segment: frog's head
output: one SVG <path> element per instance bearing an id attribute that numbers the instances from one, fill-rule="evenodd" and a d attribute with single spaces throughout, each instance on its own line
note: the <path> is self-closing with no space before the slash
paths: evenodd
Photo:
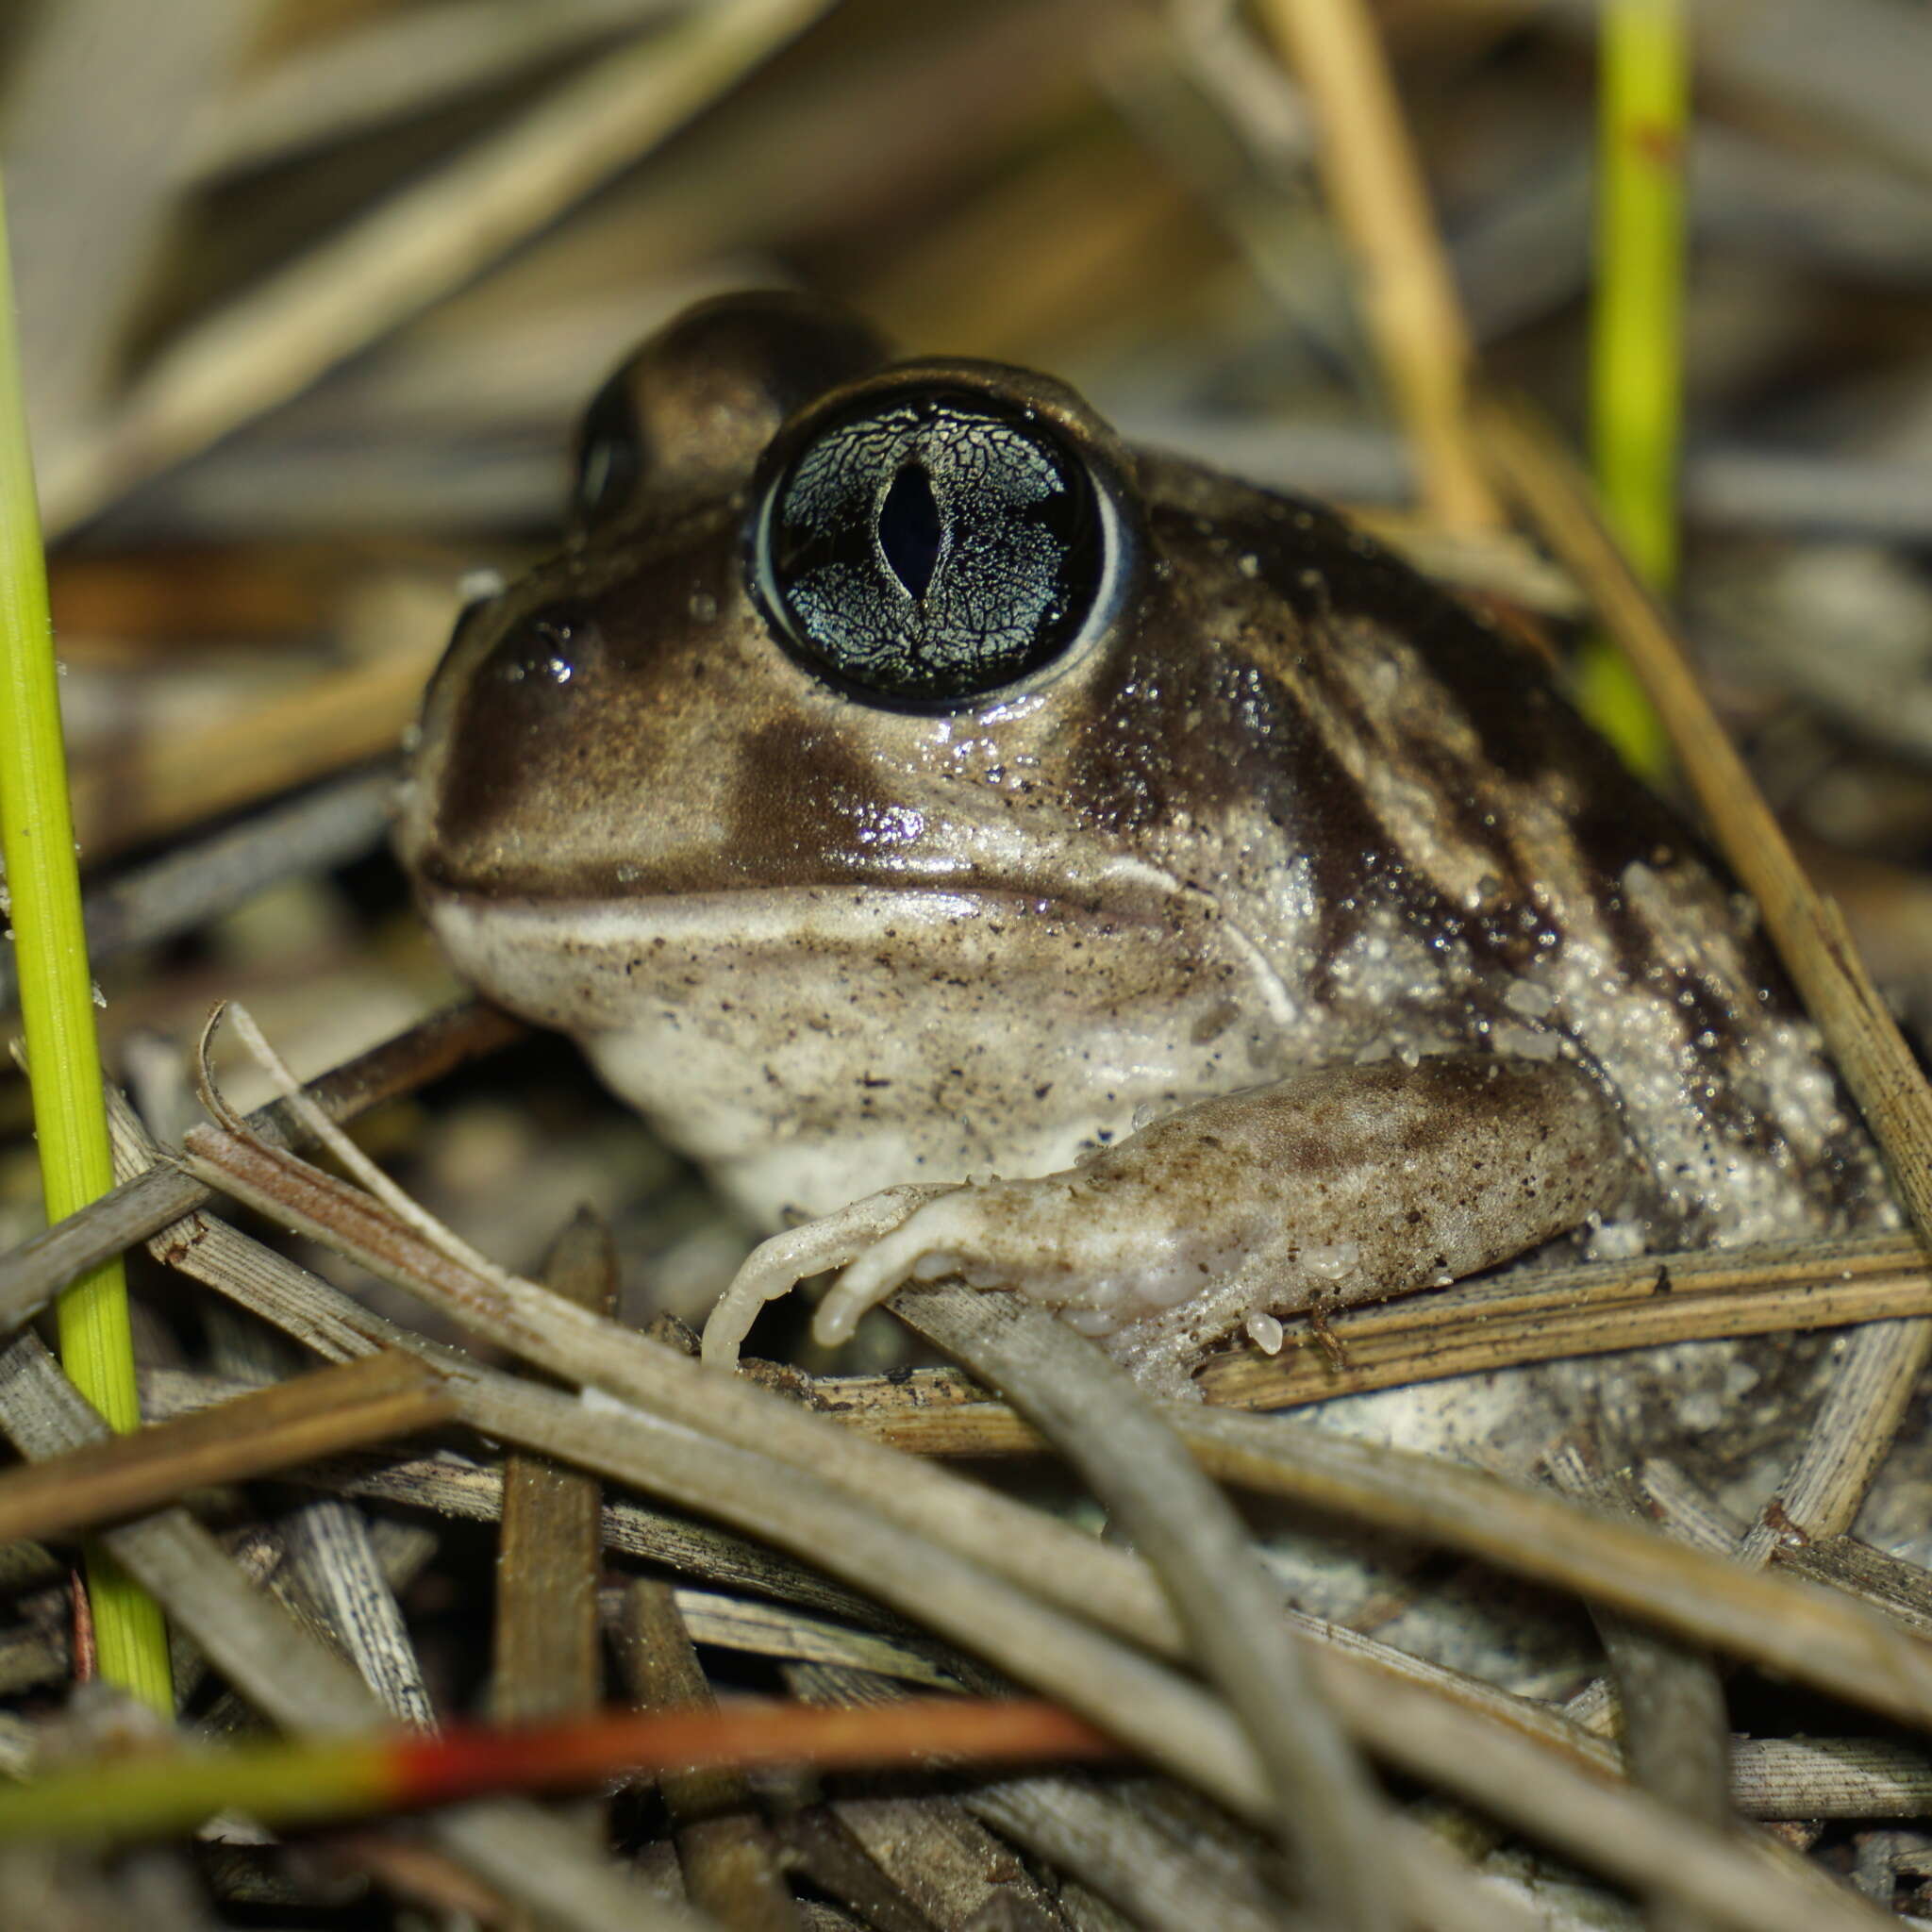
<path id="1" fill-rule="evenodd" d="M 580 432 L 573 542 L 546 567 L 467 610 L 429 691 L 401 838 L 408 863 L 430 891 L 558 901 L 796 887 L 989 885 L 1056 898 L 1119 852 L 1074 851 L 1082 814 L 1068 754 L 1098 705 L 1119 705 L 1129 648 L 1166 610 L 1159 582 L 1150 582 L 1133 457 L 1066 386 L 1016 369 L 963 360 L 895 362 L 862 325 L 803 296 L 756 295 L 703 304 L 643 346 L 600 391 Z"/>
<path id="2" fill-rule="evenodd" d="M 1134 456 L 1072 390 L 1039 375 L 974 360 L 897 361 L 851 318 L 801 296 L 754 295 L 704 304 L 645 344 L 597 395 L 580 436 L 572 540 L 559 557 L 466 611 L 428 692 L 397 841 L 433 923 L 461 971 L 508 1005 L 586 1035 L 637 1035 L 640 1014 L 756 1002 L 764 1031 L 855 1029 L 871 1041 L 812 1074 L 891 1082 L 899 1051 L 953 1058 L 1023 1010 L 1027 1041 L 1002 1074 L 1039 1085 L 1028 1054 L 1107 1028 L 1109 1054 L 1129 1063 L 1109 1115 L 1148 1092 L 1231 1082 L 1201 1067 L 1234 1043 L 1236 1012 L 1253 1013 L 1260 1041 L 1273 998 L 1251 945 L 1201 940 L 1218 919 L 1197 865 L 1160 841 L 1198 836 L 1214 798 L 1245 798 L 1252 695 L 1206 665 L 1171 553 L 1156 551 Z M 1241 1046 L 1238 1077 L 1259 1074 Z"/>

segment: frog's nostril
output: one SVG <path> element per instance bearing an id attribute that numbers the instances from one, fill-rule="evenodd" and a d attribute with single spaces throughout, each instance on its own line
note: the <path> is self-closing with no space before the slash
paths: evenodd
<path id="1" fill-rule="evenodd" d="M 578 687 L 584 675 L 595 671 L 603 646 L 603 635 L 594 616 L 582 599 L 566 596 L 532 609 L 509 628 L 492 649 L 491 663 L 495 677 L 507 686 L 521 687 L 525 700 L 535 700 L 541 694 L 568 691 Z"/>
<path id="2" fill-rule="evenodd" d="M 941 513 L 926 469 L 915 461 L 899 468 L 882 501 L 877 515 L 877 538 L 884 558 L 909 596 L 916 602 L 924 598 L 937 568 L 943 534 Z"/>

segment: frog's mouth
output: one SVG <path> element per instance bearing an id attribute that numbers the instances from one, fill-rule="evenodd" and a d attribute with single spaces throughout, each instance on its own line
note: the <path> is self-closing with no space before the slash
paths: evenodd
<path id="1" fill-rule="evenodd" d="M 775 983 L 839 1006 L 865 1005 L 890 989 L 901 1003 L 923 986 L 927 1005 L 977 987 L 1008 1003 L 1028 997 L 1027 988 L 1077 989 L 1089 1010 L 1195 1007 L 1208 987 L 1215 1002 L 1281 1026 L 1299 1010 L 1265 953 L 1206 894 L 1147 866 L 1100 897 L 1051 894 L 1008 881 L 953 878 L 930 884 L 787 886 L 606 899 L 485 897 L 429 883 L 418 887 L 425 911 L 457 970 L 500 1002 L 541 1022 L 574 1031 L 630 1028 L 645 1007 L 694 1008 L 731 1001 L 733 986 L 766 998 Z"/>

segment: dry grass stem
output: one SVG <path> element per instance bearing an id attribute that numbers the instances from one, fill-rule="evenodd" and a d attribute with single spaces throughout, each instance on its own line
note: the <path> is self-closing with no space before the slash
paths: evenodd
<path id="1" fill-rule="evenodd" d="M 874 1672 L 895 1680 L 937 1690 L 957 1690 L 967 1678 L 960 1655 L 928 1639 L 881 1635 L 868 1629 L 854 1629 L 791 1608 L 681 1587 L 675 1590 L 675 1608 L 691 1640 L 715 1648 L 799 1662 Z"/>
<path id="2" fill-rule="evenodd" d="M 1429 208 L 1427 192 L 1374 20 L 1362 0 L 1266 0 L 1261 17 L 1307 89 L 1323 158 L 1324 179 L 1341 231 L 1359 266 L 1365 312 L 1394 404 L 1414 449 L 1425 503 L 1436 520 L 1452 528 L 1484 526 L 1501 519 L 1472 442 L 1464 410 L 1473 353 L 1454 283 Z"/>
<path id="3" fill-rule="evenodd" d="M 776 1822 L 789 1864 L 835 1906 L 802 1905 L 802 1916 L 809 1932 L 847 1932 L 847 1927 L 865 1926 L 879 1932 L 927 1932 L 933 1922 L 911 1903 L 846 1828 L 832 1807 L 823 1804 L 793 1809 Z"/>
<path id="4" fill-rule="evenodd" d="M 1712 1830 L 1631 1787 L 1607 1786 L 1508 1730 L 1468 1724 L 1454 1705 L 1391 1683 L 1369 1700 L 1338 1700 L 1356 1733 L 1381 1760 L 1440 1782 L 1445 1763 L 1456 1763 L 1456 1789 L 1482 1809 L 1631 1888 L 1722 1924 L 1753 1927 L 1874 1926 L 1890 1920 L 1770 1840 L 1742 1839 Z"/>
<path id="5" fill-rule="evenodd" d="M 1653 1531 L 1584 1512 L 1553 1497 L 1456 1464 L 1351 1441 L 1293 1421 L 1177 1405 L 1174 1424 L 1214 1474 L 1481 1557 L 1736 1656 L 1745 1657 L 1909 1724 L 1932 1725 L 1932 1648 L 1858 1606 L 1677 1543 Z"/>
<path id="6" fill-rule="evenodd" d="M 1330 1321 L 1338 1354 L 1329 1354 L 1304 1320 L 1285 1323 L 1288 1341 L 1277 1357 L 1245 1345 L 1207 1363 L 1197 1380 L 1210 1403 L 1236 1407 L 1284 1408 L 1353 1393 L 1552 1359 L 1699 1340 L 1836 1328 L 1932 1312 L 1932 1279 L 1924 1252 L 1913 1240 L 1883 1236 L 1861 1241 L 1808 1241 L 1775 1250 L 1740 1250 L 1644 1257 L 1633 1262 L 1531 1272 L 1401 1299 Z"/>
<path id="7" fill-rule="evenodd" d="M 488 1276 L 496 1274 L 495 1265 L 423 1209 L 371 1159 L 307 1091 L 264 1036 L 246 1008 L 236 1002 L 220 1002 L 211 1009 L 197 1042 L 193 1061 L 195 1091 L 206 1108 L 226 1133 L 246 1137 L 246 1124 L 222 1097 L 213 1081 L 210 1056 L 213 1040 L 225 1021 L 230 1021 L 247 1051 L 271 1076 L 305 1134 L 342 1164 L 348 1174 L 408 1230 L 466 1270 Z"/>
<path id="8" fill-rule="evenodd" d="M 357 1505 L 337 1497 L 322 1496 L 306 1501 L 283 1519 L 281 1526 L 287 1551 L 286 1599 L 311 1605 L 325 1641 L 348 1659 L 389 1718 L 425 1731 L 434 1727 L 439 1717 L 393 1586 L 375 1542 L 373 1524 Z"/>
<path id="9" fill-rule="evenodd" d="M 210 1190 L 175 1165 L 166 1164 L 150 1169 L 0 1258 L 0 1331 L 10 1332 L 41 1311 L 59 1290 L 93 1267 L 188 1215 L 209 1198 Z M 431 1016 L 308 1084 L 311 1096 L 333 1119 L 348 1120 L 444 1074 L 469 1058 L 492 1052 L 523 1034 L 522 1024 L 498 1009 L 472 1001 Z M 251 1132 L 275 1140 L 302 1138 L 284 1106 L 277 1102 L 247 1117 Z"/>
<path id="10" fill-rule="evenodd" d="M 1799 1536 L 1788 1536 L 1774 1544 L 1768 1560 L 1778 1569 L 1824 1586 L 1872 1607 L 1904 1630 L 1932 1640 L 1932 1572 L 1844 1533 L 1813 1541 Z M 1655 1457 L 1643 1464 L 1640 1481 L 1652 1515 L 1674 1536 L 1707 1552 L 1734 1552 L 1743 1544 L 1746 1527 L 1668 1461 Z M 1573 1707 L 1592 1696 L 1593 1688 L 1572 1701 Z"/>
<path id="11" fill-rule="evenodd" d="M 1722 1831 L 1732 1823 L 1729 1718 L 1723 1681 L 1708 1650 L 1670 1638 L 1616 1612 L 1592 1605 L 1592 1619 L 1603 1641 L 1616 1690 L 1624 1759 L 1631 1780 L 1684 1817 Z M 1547 1474 L 1556 1487 L 1572 1499 L 1632 1521 L 1648 1522 L 1648 1512 L 1636 1484 L 1625 1476 L 1596 1477 L 1572 1446 L 1553 1457 Z M 1704 1912 L 1669 1900 L 1655 1900 L 1649 1916 L 1657 1932 L 1708 1932 L 1714 1922 Z"/>
<path id="12" fill-rule="evenodd" d="M 1813 1542 L 1789 1538 L 1778 1544 L 1772 1558 L 1778 1568 L 1838 1591 L 1874 1607 L 1924 1639 L 1932 1639 L 1932 1572 L 1845 1534 Z"/>
<path id="13" fill-rule="evenodd" d="M 1263 1932 L 1281 1924 L 1275 1901 L 1257 1905 L 1260 1889 L 1245 1870 L 1230 1874 L 1198 1840 L 1178 1841 L 1160 1829 L 1153 1805 L 1140 1810 L 1075 1775 L 1040 1775 L 970 1785 L 955 1795 L 858 1791 L 835 1798 L 836 1819 L 930 1918 L 941 1924 L 972 1924 L 979 1914 L 1038 1915 L 1051 1909 L 985 1826 L 990 1824 L 1054 1870 L 1073 1874 L 1151 1932 L 1185 1932 L 1208 1923 L 1225 1932 Z M 856 1708 L 901 1700 L 898 1686 L 864 1671 L 807 1663 L 787 1669 L 787 1686 L 805 1702 Z M 1247 1837 L 1241 1850 L 1252 1858 L 1262 1840 Z"/>
<path id="14" fill-rule="evenodd" d="M 952 1367 L 875 1374 L 813 1375 L 788 1365 L 744 1357 L 739 1374 L 881 1444 L 933 1459 L 1044 1454 L 1051 1447 L 1041 1432 L 975 1379 Z"/>
<path id="15" fill-rule="evenodd" d="M 1932 1802 L 1932 1757 L 1912 1746 L 1876 1739 L 1738 1739 L 1731 1750 L 1730 1795 L 1732 1804 L 1745 1816 L 1762 1820 L 1833 1819 L 1864 1820 L 1924 1817 Z"/>
<path id="16" fill-rule="evenodd" d="M 505 1462 L 493 1630 L 491 1711 L 497 1722 L 535 1721 L 591 1708 L 599 1701 L 603 1674 L 597 1624 L 597 1588 L 601 1572 L 602 1490 L 595 1477 L 543 1457 L 513 1453 Z M 563 1230 L 545 1268 L 545 1284 L 565 1299 L 609 1316 L 616 1298 L 616 1263 L 608 1228 L 586 1209 Z"/>
<path id="17" fill-rule="evenodd" d="M 1932 1273 L 1915 1238 L 1892 1235 L 1643 1257 L 1631 1261 L 1530 1270 L 1339 1312 L 1325 1320 L 1326 1343 L 1302 1317 L 1284 1320 L 1285 1346 L 1272 1357 L 1246 1341 L 1208 1360 L 1195 1378 L 1208 1402 L 1220 1407 L 1281 1410 L 1344 1395 L 1557 1358 L 1696 1340 L 1835 1328 L 1912 1316 L 1932 1306 Z M 771 1364 L 752 1364 L 754 1373 L 808 1406 L 892 1446 L 940 1457 L 1039 1453 L 1045 1445 L 1038 1431 L 971 1379 L 950 1370 L 813 1377 Z"/>
<path id="18" fill-rule="evenodd" d="M 447 1371 L 469 1366 L 456 1351 L 438 1350 L 419 1337 L 369 1309 L 280 1254 L 243 1235 L 210 1211 L 198 1209 L 157 1232 L 147 1242 L 148 1252 L 162 1265 L 218 1289 L 233 1306 L 260 1315 L 291 1341 L 330 1361 L 347 1361 L 385 1349 L 417 1353 Z M 165 1162 L 126 1099 L 110 1088 L 108 1098 L 116 1170 L 124 1184 Z"/>
<path id="19" fill-rule="evenodd" d="M 817 16 L 824 0 L 730 0 L 730 4 L 698 8 L 664 33 L 611 54 L 578 79 L 560 85 L 511 125 L 314 248 L 195 330 L 154 366 L 114 419 L 46 466 L 42 504 L 50 533 L 70 528 L 142 480 L 302 391 L 326 371 L 473 277 L 660 141 Z"/>
<path id="20" fill-rule="evenodd" d="M 70 1533 L 177 1499 L 196 1488 L 269 1473 L 313 1457 L 427 1428 L 451 1418 L 455 1407 L 433 1371 L 413 1357 L 388 1353 L 301 1376 L 173 1422 L 157 1424 L 19 1470 L 0 1472 L 0 1541 Z"/>
<path id="21" fill-rule="evenodd" d="M 741 1932 L 791 1932 L 799 1921 L 769 1832 L 753 1806 L 745 1778 L 733 1771 L 716 1768 L 661 1774 L 658 1783 L 670 1815 L 688 1897 Z M 667 1585 L 639 1578 L 625 1587 L 613 1630 L 615 1652 L 627 1687 L 640 1707 L 654 1709 L 714 1707 L 715 1704 L 674 1591 Z"/>
<path id="22" fill-rule="evenodd" d="M 1225 1499 L 1203 1477 L 1155 1406 L 1119 1367 L 1024 1296 L 984 1295 L 958 1284 L 903 1291 L 891 1301 L 894 1312 L 1007 1396 L 1049 1438 L 1108 1507 L 1158 1575 L 1183 1624 L 1193 1658 L 1240 1715 L 1271 1780 L 1275 1807 L 1271 1826 L 1292 1855 L 1316 1908 L 1361 1931 L 1396 1923 L 1396 1904 L 1376 1849 L 1385 1828 L 1380 1801 L 1309 1679 L 1300 1646 L 1280 1616 L 1279 1589 L 1263 1572 L 1245 1530 Z"/>

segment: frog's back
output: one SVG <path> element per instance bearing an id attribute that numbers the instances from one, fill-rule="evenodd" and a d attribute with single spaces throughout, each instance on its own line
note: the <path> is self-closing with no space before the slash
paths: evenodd
<path id="1" fill-rule="evenodd" d="M 1474 1045 L 1531 1057 L 1574 1057 L 1615 1092 L 1650 1184 L 1602 1245 L 1762 1240 L 1883 1217 L 1887 1194 L 1869 1142 L 1759 932 L 1753 910 L 1678 817 L 1636 778 L 1559 694 L 1542 659 L 1517 637 L 1430 583 L 1330 510 L 1157 456 L 1141 458 L 1151 538 L 1178 636 L 1192 641 L 1197 715 L 1221 712 L 1224 733 L 1248 755 L 1220 790 L 1230 907 L 1263 944 L 1289 949 L 1280 968 L 1321 1009 L 1334 1057 Z M 1203 765 L 1117 738 L 1110 747 L 1120 797 L 1147 796 Z M 1159 808 L 1191 819 L 1218 808 L 1185 795 Z M 1305 902 L 1320 913 L 1312 922 L 1278 915 Z"/>

